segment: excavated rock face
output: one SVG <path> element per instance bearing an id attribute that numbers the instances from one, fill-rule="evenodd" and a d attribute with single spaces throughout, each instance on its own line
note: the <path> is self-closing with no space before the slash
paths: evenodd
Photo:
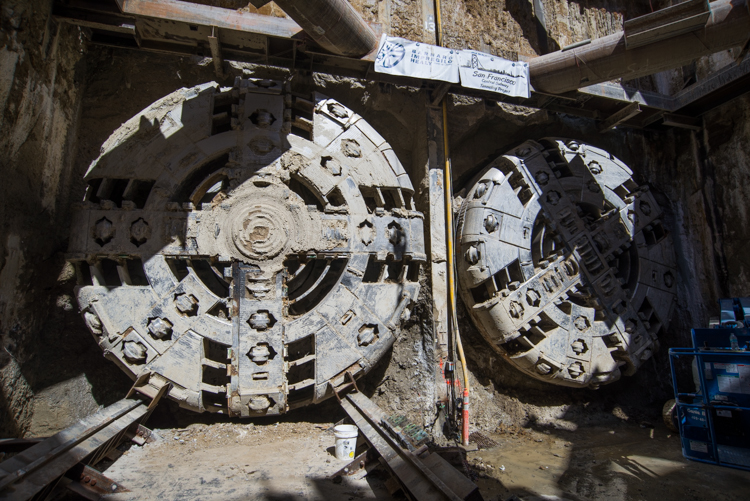
<path id="1" fill-rule="evenodd" d="M 279 82 L 237 79 L 233 88 L 220 88 L 213 83 L 174 92 L 135 116 L 112 135 L 86 175 L 89 188 L 72 224 L 69 259 L 76 265 L 79 283 L 76 294 L 86 323 L 107 356 L 134 378 L 140 391 L 150 395 L 171 382 L 170 396 L 188 409 L 247 416 L 276 414 L 332 396 L 330 386 L 344 383 L 347 372 L 356 377 L 367 372 L 393 344 L 395 330 L 417 296 L 419 267 L 425 261 L 422 214 L 414 210 L 412 184 L 390 146 L 365 120 L 340 103 L 317 94 L 306 99 L 283 88 Z"/>
<path id="2" fill-rule="evenodd" d="M 457 255 L 461 294 L 475 323 L 489 343 L 528 376 L 562 386 L 595 387 L 617 380 L 621 374 L 630 375 L 659 348 L 658 334 L 666 327 L 675 299 L 675 266 L 671 238 L 660 221 L 661 212 L 648 188 L 636 186 L 629 168 L 604 150 L 566 139 L 544 139 L 539 142 L 529 141 L 493 161 L 479 176 L 462 206 L 459 218 L 459 248 Z"/>

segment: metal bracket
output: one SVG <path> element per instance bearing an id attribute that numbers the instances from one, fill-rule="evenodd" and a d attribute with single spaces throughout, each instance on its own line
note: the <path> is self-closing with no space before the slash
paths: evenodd
<path id="1" fill-rule="evenodd" d="M 345 381 L 349 378 L 349 382 L 345 382 L 338 386 L 339 387 L 334 387 L 329 381 L 329 385 L 338 401 L 340 403 L 345 395 L 353 390 L 355 394 L 360 392 L 356 384 L 356 382 L 351 372 L 346 370 L 345 377 Z"/>
<path id="2" fill-rule="evenodd" d="M 127 492 L 131 491 L 109 478 L 97 470 L 79 462 L 79 464 L 67 472 L 65 476 L 72 481 L 66 487 L 71 491 L 86 499 L 97 500 L 106 495 Z"/>
<path id="3" fill-rule="evenodd" d="M 443 98 L 448 92 L 452 84 L 448 82 L 444 82 L 446 83 L 442 83 L 437 87 L 430 93 L 430 102 L 432 106 L 437 106 Z"/>
<path id="4" fill-rule="evenodd" d="M 141 446 L 147 443 L 151 443 L 157 440 L 152 436 L 153 431 L 139 423 L 134 430 L 130 431 L 128 436 L 132 435 L 131 441 Z"/>

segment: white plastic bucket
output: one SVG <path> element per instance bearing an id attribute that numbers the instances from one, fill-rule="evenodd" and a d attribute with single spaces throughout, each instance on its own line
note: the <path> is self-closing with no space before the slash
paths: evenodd
<path id="1" fill-rule="evenodd" d="M 354 458 L 354 454 L 357 442 L 358 432 L 358 428 L 353 425 L 339 425 L 334 427 L 335 443 L 335 455 L 338 460 L 350 460 Z"/>

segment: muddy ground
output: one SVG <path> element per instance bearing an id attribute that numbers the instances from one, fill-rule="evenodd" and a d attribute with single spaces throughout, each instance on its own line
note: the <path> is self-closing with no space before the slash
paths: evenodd
<path id="1" fill-rule="evenodd" d="M 745 499 L 750 472 L 686 461 L 681 455 L 679 438 L 660 424 L 635 424 L 613 416 L 609 421 L 563 430 L 540 426 L 529 427 L 501 426 L 483 436 L 496 444 L 487 443 L 480 450 L 475 442 L 467 448 L 467 467 L 460 470 L 478 485 L 483 498 L 488 501 L 507 500 L 515 496 L 523 500 L 644 500 L 665 501 L 721 499 L 731 501 Z M 332 419 L 322 414 L 315 418 L 308 414 L 306 420 L 252 423 L 192 424 L 186 427 L 154 429 L 161 439 L 145 446 L 126 446 L 124 455 L 106 469 L 105 474 L 132 491 L 109 497 L 118 500 L 154 498 L 169 500 L 189 499 L 306 500 L 321 499 L 404 499 L 403 494 L 389 495 L 385 485 L 388 474 L 380 467 L 334 481 L 334 474 L 346 464 L 333 456 Z"/>

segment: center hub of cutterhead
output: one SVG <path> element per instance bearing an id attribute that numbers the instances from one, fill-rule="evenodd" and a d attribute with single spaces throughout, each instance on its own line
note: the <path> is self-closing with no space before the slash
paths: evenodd
<path id="1" fill-rule="evenodd" d="M 232 216 L 233 220 L 231 238 L 234 245 L 241 254 L 253 260 L 268 260 L 277 257 L 291 245 L 296 233 L 296 222 L 283 200 L 274 200 L 269 197 L 260 196 L 256 197 L 248 197 L 248 200 L 232 209 Z"/>

